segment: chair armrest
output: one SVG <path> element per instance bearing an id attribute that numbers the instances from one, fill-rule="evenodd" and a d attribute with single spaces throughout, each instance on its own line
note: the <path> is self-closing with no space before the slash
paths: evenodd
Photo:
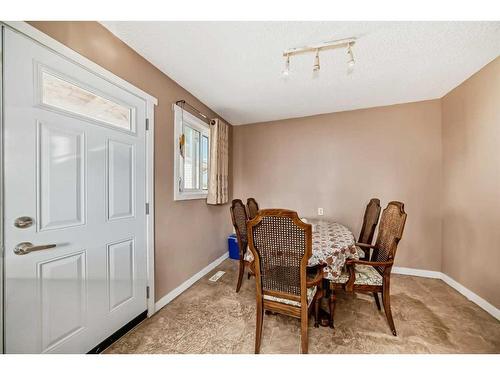
<path id="1" fill-rule="evenodd" d="M 350 260 L 352 259 L 346 261 L 347 266 L 348 265 L 359 264 L 363 265 L 380 266 L 388 266 L 393 264 L 393 260 L 389 260 L 384 262 L 368 261 L 360 260 Z"/>
<path id="2" fill-rule="evenodd" d="M 323 270 L 323 269 L 325 266 L 325 264 L 320 264 L 322 263 L 312 266 L 307 266 L 306 268 L 306 272 L 311 273 L 313 272 L 314 273 L 318 272 L 318 270 Z"/>
<path id="3" fill-rule="evenodd" d="M 307 277 L 306 284 L 307 288 L 309 288 L 320 284 L 323 278 L 323 269 L 325 265 L 324 264 L 320 264 L 315 266 L 309 267 L 307 267 L 307 273 L 314 273 L 310 276 L 312 277 Z"/>
<path id="4" fill-rule="evenodd" d="M 345 290 L 348 292 L 352 292 L 354 287 L 355 279 L 355 272 L 354 268 L 356 264 L 364 265 L 368 265 L 376 267 L 384 267 L 389 266 L 393 264 L 393 260 L 391 258 L 390 260 L 383 262 L 370 261 L 356 260 L 346 260 L 346 264 L 349 274 L 349 278 L 345 286 Z"/>

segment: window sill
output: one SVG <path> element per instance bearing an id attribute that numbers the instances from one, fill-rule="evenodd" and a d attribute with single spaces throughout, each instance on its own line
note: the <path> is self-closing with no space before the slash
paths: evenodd
<path id="1" fill-rule="evenodd" d="M 193 192 L 194 193 L 186 192 L 176 192 L 174 195 L 174 201 L 191 200 L 202 199 L 206 199 L 208 194 L 209 193 L 205 193 Z"/>

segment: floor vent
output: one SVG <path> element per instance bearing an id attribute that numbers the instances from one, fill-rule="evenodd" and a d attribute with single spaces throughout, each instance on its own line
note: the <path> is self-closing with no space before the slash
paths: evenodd
<path id="1" fill-rule="evenodd" d="M 222 277 L 225 273 L 225 271 L 217 271 L 214 275 L 209 278 L 209 281 L 215 282 Z"/>

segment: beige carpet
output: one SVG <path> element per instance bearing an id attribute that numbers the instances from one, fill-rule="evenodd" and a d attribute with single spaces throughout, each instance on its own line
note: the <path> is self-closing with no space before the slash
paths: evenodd
<path id="1" fill-rule="evenodd" d="M 398 336 L 392 337 L 383 312 L 378 311 L 371 295 L 340 295 L 336 310 L 335 329 L 324 327 L 314 328 L 311 317 L 309 324 L 309 353 L 500 353 L 500 322 L 440 280 L 397 275 L 392 275 L 392 308 Z M 105 353 L 253 353 L 255 332 L 255 279 L 245 280 L 239 294 L 235 293 L 237 266 L 236 261 L 226 260 L 215 270 L 198 282 L 152 317 L 143 322 L 107 349 Z M 261 353 L 300 353 L 299 320 L 279 315 L 265 315 Z M 218 270 L 223 270 L 227 273 L 215 283 L 207 279 Z"/>

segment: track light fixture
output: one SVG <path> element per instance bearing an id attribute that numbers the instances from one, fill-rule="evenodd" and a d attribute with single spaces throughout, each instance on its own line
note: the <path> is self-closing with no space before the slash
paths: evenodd
<path id="1" fill-rule="evenodd" d="M 313 52 L 315 53 L 313 68 L 313 73 L 317 74 L 320 69 L 319 52 L 323 50 L 330 49 L 345 47 L 347 48 L 348 59 L 347 63 L 348 67 L 348 73 L 352 72 L 355 62 L 353 53 L 352 48 L 356 42 L 356 38 L 349 38 L 345 39 L 323 42 L 313 45 L 296 48 L 289 49 L 283 52 L 283 56 L 286 58 L 285 63 L 285 68 L 282 72 L 283 77 L 288 77 L 290 73 L 290 57 L 295 55 L 308 53 Z"/>
<path id="2" fill-rule="evenodd" d="M 282 76 L 286 78 L 287 77 L 289 76 L 290 72 L 290 56 L 288 55 L 286 55 L 285 66 L 284 70 L 282 72 Z"/>
<path id="3" fill-rule="evenodd" d="M 354 57 L 351 46 L 351 43 L 349 43 L 347 48 L 348 60 L 347 65 L 348 63 L 348 73 L 350 73 L 353 71 L 355 63 Z"/>
<path id="4" fill-rule="evenodd" d="M 319 53 L 319 49 L 317 49 L 316 52 L 314 62 L 313 68 L 313 72 L 316 72 L 320 70 Z"/>

